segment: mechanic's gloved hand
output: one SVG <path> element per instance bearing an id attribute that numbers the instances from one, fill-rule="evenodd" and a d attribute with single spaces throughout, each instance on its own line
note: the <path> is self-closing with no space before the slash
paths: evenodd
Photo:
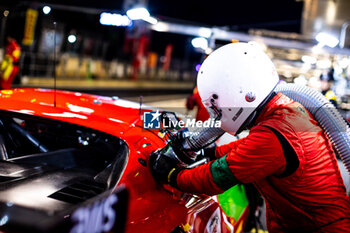
<path id="1" fill-rule="evenodd" d="M 177 184 L 176 180 L 177 176 L 181 170 L 183 170 L 184 169 L 180 167 L 176 164 L 178 164 L 177 160 L 172 156 L 174 152 L 170 146 L 167 146 L 167 147 L 157 151 L 151 153 L 149 161 L 151 172 L 155 180 L 161 184 L 169 184 L 174 187 L 177 187 Z"/>
<path id="2" fill-rule="evenodd" d="M 202 153 L 203 157 L 205 157 L 209 158 L 210 161 L 215 160 L 217 159 L 215 155 L 216 145 L 215 145 L 208 147 L 202 150 L 204 151 Z"/>

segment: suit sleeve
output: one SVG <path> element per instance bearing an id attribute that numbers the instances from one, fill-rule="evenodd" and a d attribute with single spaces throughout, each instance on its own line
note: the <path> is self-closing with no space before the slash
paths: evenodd
<path id="1" fill-rule="evenodd" d="M 211 162 L 192 169 L 186 169 L 179 173 L 177 180 L 177 187 L 181 190 L 188 193 L 204 194 L 211 195 L 216 195 L 225 191 L 218 186 L 217 186 L 211 173 L 210 168 L 214 161 Z"/>
<path id="2" fill-rule="evenodd" d="M 230 151 L 235 149 L 245 138 L 242 138 L 237 140 L 224 145 L 218 146 L 216 147 L 215 154 L 216 158 L 220 158 L 229 153 Z"/>
<path id="3" fill-rule="evenodd" d="M 213 195 L 221 193 L 238 183 L 248 183 L 260 180 L 270 175 L 282 173 L 286 164 L 282 148 L 275 134 L 267 127 L 257 126 L 252 128 L 248 136 L 224 147 L 219 147 L 219 153 L 228 152 L 225 156 L 221 157 L 216 160 L 204 165 L 191 169 L 186 169 L 179 173 L 177 180 L 178 187 L 183 191 L 193 193 L 201 193 L 209 195 Z"/>

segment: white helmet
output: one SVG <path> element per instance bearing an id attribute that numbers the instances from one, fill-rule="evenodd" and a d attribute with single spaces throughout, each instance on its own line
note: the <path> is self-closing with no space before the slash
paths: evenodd
<path id="1" fill-rule="evenodd" d="M 232 43 L 221 47 L 209 55 L 203 63 L 198 73 L 197 83 L 199 94 L 204 104 L 209 111 L 215 110 L 216 117 L 221 119 L 221 128 L 234 135 L 240 130 L 242 125 L 250 118 L 257 108 L 271 93 L 279 81 L 278 75 L 272 62 L 259 46 L 251 43 Z"/>

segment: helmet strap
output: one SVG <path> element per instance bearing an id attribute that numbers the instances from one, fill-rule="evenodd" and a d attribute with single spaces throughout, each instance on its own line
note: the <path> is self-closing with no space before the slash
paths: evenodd
<path id="1" fill-rule="evenodd" d="M 241 126 L 236 133 L 236 135 L 240 133 L 244 130 L 246 129 L 250 129 L 254 124 L 256 120 L 263 110 L 267 104 L 271 99 L 277 95 L 275 91 L 273 89 L 270 93 L 260 104 L 249 116 L 244 122 Z"/>

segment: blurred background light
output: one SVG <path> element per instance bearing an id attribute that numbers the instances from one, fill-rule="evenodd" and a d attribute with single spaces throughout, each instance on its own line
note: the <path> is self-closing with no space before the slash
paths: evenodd
<path id="1" fill-rule="evenodd" d="M 307 85 L 308 82 L 304 75 L 300 75 L 294 79 L 294 83 L 299 85 L 303 85 L 303 86 Z"/>
<path id="2" fill-rule="evenodd" d="M 339 63 L 340 67 L 344 69 L 349 66 L 350 62 L 350 59 L 346 57 L 345 57 L 343 58 L 339 61 Z"/>
<path id="3" fill-rule="evenodd" d="M 338 46 L 339 40 L 337 38 L 332 35 L 329 34 L 324 32 L 321 32 L 316 35 L 316 40 L 322 45 L 326 45 L 332 48 L 334 48 L 337 44 Z"/>
<path id="4" fill-rule="evenodd" d="M 2 216 L 2 218 L 0 220 L 0 226 L 1 226 L 5 225 L 8 221 L 9 219 L 8 215 L 6 215 Z"/>
<path id="5" fill-rule="evenodd" d="M 7 17 L 9 15 L 9 11 L 7 10 L 6 9 L 3 13 L 4 17 Z"/>
<path id="6" fill-rule="evenodd" d="M 201 37 L 197 37 L 197 38 L 192 39 L 191 44 L 194 46 L 192 47 L 198 48 L 202 48 L 200 49 L 206 50 L 208 47 L 208 42 L 206 38 Z"/>
<path id="7" fill-rule="evenodd" d="M 145 8 L 141 7 L 142 8 L 135 8 L 131 9 L 126 12 L 127 16 L 132 20 L 147 19 L 150 15 L 149 11 Z"/>
<path id="8" fill-rule="evenodd" d="M 169 31 L 169 25 L 167 23 L 163 22 L 158 22 L 157 24 L 153 25 L 152 24 L 152 29 L 159 32 L 165 32 Z"/>
<path id="9" fill-rule="evenodd" d="M 213 49 L 209 47 L 206 49 L 205 48 L 205 53 L 208 55 L 213 52 Z"/>
<path id="10" fill-rule="evenodd" d="M 209 38 L 211 35 L 212 34 L 212 30 L 210 28 L 206 28 L 203 27 L 199 28 L 199 36 L 202 37 Z"/>
<path id="11" fill-rule="evenodd" d="M 323 69 L 327 69 L 331 67 L 332 64 L 330 60 L 318 60 L 316 64 L 317 68 Z"/>
<path id="12" fill-rule="evenodd" d="M 301 59 L 304 63 L 311 64 L 316 64 L 317 60 L 316 58 L 311 56 L 305 55 L 304 56 L 303 55 Z"/>
<path id="13" fill-rule="evenodd" d="M 149 16 L 143 19 L 143 20 L 149 23 L 154 25 L 158 23 L 158 20 L 155 18 L 151 16 Z"/>
<path id="14" fill-rule="evenodd" d="M 321 87 L 320 80 L 318 77 L 313 76 L 311 77 L 310 78 L 308 82 L 308 86 L 314 89 L 319 90 L 320 90 Z"/>
<path id="15" fill-rule="evenodd" d="M 112 13 L 102 12 L 100 15 L 100 23 L 103 25 L 120 26 L 131 26 L 132 24 L 132 22 L 128 16 L 124 15 L 116 14 Z"/>
<path id="16" fill-rule="evenodd" d="M 49 6 L 44 6 L 42 9 L 43 13 L 47 15 L 48 14 L 51 12 L 51 7 Z"/>
<path id="17" fill-rule="evenodd" d="M 201 64 L 197 64 L 195 67 L 195 69 L 198 73 L 201 66 Z"/>
<path id="18" fill-rule="evenodd" d="M 320 54 L 324 52 L 324 51 L 322 47 L 324 46 L 322 45 L 320 43 L 316 45 L 311 48 L 312 53 L 316 54 Z"/>
<path id="19" fill-rule="evenodd" d="M 77 38 L 76 37 L 76 36 L 72 34 L 68 36 L 68 42 L 71 43 L 75 43 Z"/>

